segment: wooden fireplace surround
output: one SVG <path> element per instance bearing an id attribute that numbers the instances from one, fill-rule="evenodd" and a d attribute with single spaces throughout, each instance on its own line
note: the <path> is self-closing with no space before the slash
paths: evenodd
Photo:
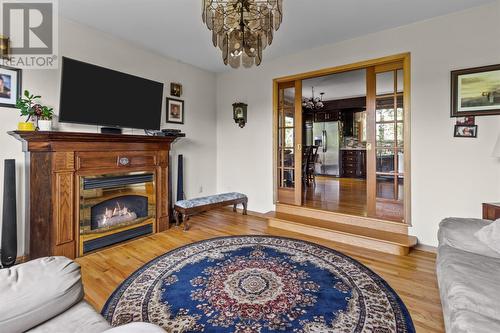
<path id="1" fill-rule="evenodd" d="M 29 259 L 52 255 L 63 256 L 73 259 L 80 256 L 79 235 L 79 177 L 86 176 L 139 171 L 152 172 L 156 177 L 156 217 L 155 232 L 160 232 L 169 228 L 170 217 L 169 192 L 169 153 L 172 142 L 184 135 L 163 137 L 64 132 L 27 132 L 15 131 L 8 133 L 23 142 L 23 151 L 25 152 L 27 176 L 26 180 L 27 210 L 26 220 L 28 221 L 29 249 L 27 249 Z"/>

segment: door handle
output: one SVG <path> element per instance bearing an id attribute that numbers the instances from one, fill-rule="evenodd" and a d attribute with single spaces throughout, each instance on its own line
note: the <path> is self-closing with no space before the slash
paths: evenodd
<path id="1" fill-rule="evenodd" d="M 323 132 L 323 152 L 325 152 L 326 153 L 328 148 L 327 147 L 327 132 L 325 129 Z"/>
<path id="2" fill-rule="evenodd" d="M 298 143 L 300 144 L 297 144 L 297 151 L 302 151 L 302 144 Z"/>
<path id="3" fill-rule="evenodd" d="M 371 143 L 367 143 L 366 145 L 366 149 L 367 151 L 371 151 L 372 147 L 372 144 Z"/>

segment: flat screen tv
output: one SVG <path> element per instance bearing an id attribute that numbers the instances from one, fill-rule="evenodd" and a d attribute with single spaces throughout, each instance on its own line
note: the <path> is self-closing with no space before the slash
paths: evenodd
<path id="1" fill-rule="evenodd" d="M 60 122 L 87 124 L 110 127 L 135 128 L 139 129 L 156 130 L 160 129 L 164 83 L 158 82 L 109 69 L 63 57 L 59 117 Z"/>

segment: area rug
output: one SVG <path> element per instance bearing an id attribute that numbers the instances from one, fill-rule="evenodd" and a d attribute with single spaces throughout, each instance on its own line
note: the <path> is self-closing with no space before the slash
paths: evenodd
<path id="1" fill-rule="evenodd" d="M 328 248 L 300 240 L 266 236 L 239 236 L 212 239 L 191 244 L 169 252 L 149 262 L 124 281 L 111 296 L 102 310 L 103 316 L 114 326 L 136 321 L 152 322 L 162 327 L 168 332 L 226 332 L 249 333 L 284 332 L 304 333 L 309 332 L 342 332 L 346 333 L 361 332 L 383 333 L 396 332 L 415 332 L 411 318 L 406 308 L 398 296 L 383 279 L 354 259 Z"/>

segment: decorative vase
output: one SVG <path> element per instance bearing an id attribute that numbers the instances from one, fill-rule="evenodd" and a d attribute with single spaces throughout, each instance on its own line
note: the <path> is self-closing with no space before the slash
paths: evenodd
<path id="1" fill-rule="evenodd" d="M 52 129 L 52 120 L 38 120 L 38 127 L 39 131 L 51 131 Z"/>
<path id="2" fill-rule="evenodd" d="M 19 122 L 18 125 L 18 130 L 21 131 L 35 131 L 36 128 L 33 122 Z"/>

